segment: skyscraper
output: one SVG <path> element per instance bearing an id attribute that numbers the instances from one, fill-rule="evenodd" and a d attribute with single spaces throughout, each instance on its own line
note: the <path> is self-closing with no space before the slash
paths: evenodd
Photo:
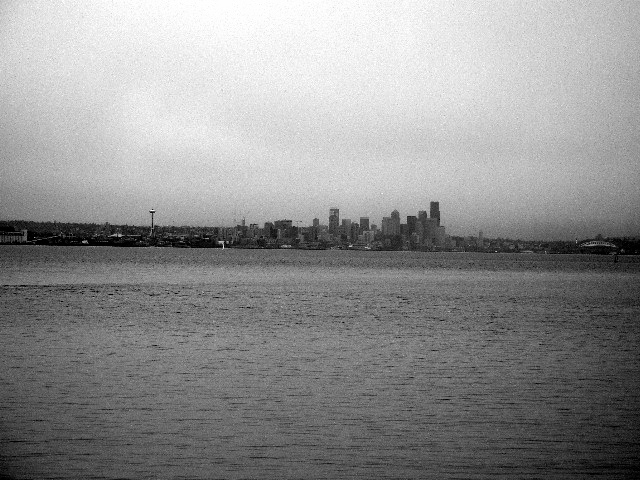
<path id="1" fill-rule="evenodd" d="M 420 225 L 420 229 L 418 230 L 418 234 L 420 235 L 422 240 L 424 241 L 425 235 L 425 229 L 427 224 L 428 216 L 427 212 L 421 209 L 418 213 L 418 222 Z"/>
<path id="2" fill-rule="evenodd" d="M 430 218 L 426 219 L 426 223 L 423 226 L 423 241 L 426 246 L 431 246 L 437 243 L 438 227 L 437 223 L 438 221 L 437 217 L 433 217 L 435 218 Z"/>
<path id="3" fill-rule="evenodd" d="M 440 217 L 439 202 L 430 202 L 430 218 L 434 218 L 437 219 L 437 226 L 440 226 Z"/>
<path id="4" fill-rule="evenodd" d="M 407 216 L 407 234 L 410 235 L 416 232 L 417 217 L 415 216 Z"/>
<path id="5" fill-rule="evenodd" d="M 338 235 L 339 231 L 339 209 L 335 207 L 331 207 L 329 214 L 329 233 L 334 235 Z"/>
<path id="6" fill-rule="evenodd" d="M 381 227 L 383 236 L 389 236 L 393 234 L 392 232 L 391 219 L 390 217 L 383 217 Z"/>
<path id="7" fill-rule="evenodd" d="M 391 213 L 391 225 L 392 235 L 399 235 L 400 233 L 400 216 L 399 211 L 395 210 Z"/>
<path id="8" fill-rule="evenodd" d="M 348 239 L 350 239 L 351 225 L 352 223 L 350 219 L 343 219 L 342 222 L 341 227 L 342 227 L 340 232 L 342 236 L 343 235 Z"/>
<path id="9" fill-rule="evenodd" d="M 370 229 L 369 224 L 369 218 L 367 217 L 360 217 L 360 230 L 363 231 L 367 231 Z"/>

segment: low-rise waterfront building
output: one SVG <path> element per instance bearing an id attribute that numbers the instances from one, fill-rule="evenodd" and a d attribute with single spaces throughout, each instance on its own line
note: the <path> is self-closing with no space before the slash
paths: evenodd
<path id="1" fill-rule="evenodd" d="M 2 229 L 0 232 L 0 243 L 5 244 L 13 244 L 26 243 L 28 240 L 28 234 L 27 230 L 16 231 L 14 230 Z"/>

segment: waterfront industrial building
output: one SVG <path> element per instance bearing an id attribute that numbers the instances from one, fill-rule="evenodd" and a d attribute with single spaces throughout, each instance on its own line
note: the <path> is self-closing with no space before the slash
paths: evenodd
<path id="1" fill-rule="evenodd" d="M 0 244 L 16 244 L 27 243 L 28 239 L 27 230 L 16 231 L 12 228 L 0 227 Z"/>

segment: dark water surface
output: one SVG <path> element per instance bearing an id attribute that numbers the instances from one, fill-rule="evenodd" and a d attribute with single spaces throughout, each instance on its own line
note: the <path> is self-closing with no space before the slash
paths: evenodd
<path id="1" fill-rule="evenodd" d="M 640 466 L 640 261 L 627 256 L 615 265 L 610 257 L 584 256 L 445 254 L 397 252 L 262 251 L 87 247 L 30 247 L 0 246 L 0 469 L 13 478 L 637 478 Z"/>

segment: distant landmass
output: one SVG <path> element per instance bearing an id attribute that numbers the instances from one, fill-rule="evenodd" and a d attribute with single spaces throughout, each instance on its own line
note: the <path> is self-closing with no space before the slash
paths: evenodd
<path id="1" fill-rule="evenodd" d="M 369 243 L 339 239 L 330 241 L 322 240 L 317 227 L 290 227 L 286 231 L 261 229 L 242 225 L 230 227 L 174 226 L 155 226 L 152 231 L 151 226 L 101 224 L 91 223 L 42 222 L 22 220 L 0 221 L 0 244 L 23 243 L 54 245 L 159 246 L 201 248 L 231 247 L 238 248 L 279 248 L 383 250 L 456 251 L 464 252 L 475 251 L 494 253 L 510 252 L 559 254 L 576 253 L 591 253 L 640 254 L 640 237 L 611 238 L 599 236 L 594 239 L 582 239 L 574 241 L 553 241 L 498 238 L 486 238 L 470 236 L 448 236 L 446 246 L 427 249 L 423 247 L 417 247 L 401 235 L 385 236 L 380 233 Z"/>

